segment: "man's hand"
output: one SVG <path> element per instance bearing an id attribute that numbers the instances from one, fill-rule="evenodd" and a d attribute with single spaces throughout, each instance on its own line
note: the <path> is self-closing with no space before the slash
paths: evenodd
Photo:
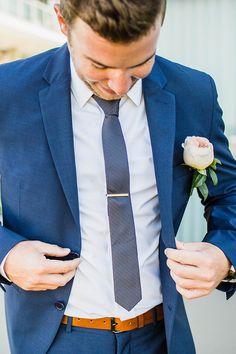
<path id="1" fill-rule="evenodd" d="M 71 251 L 67 248 L 62 248 L 58 246 L 45 243 L 38 241 L 22 241 L 12 248 L 5 262 L 4 270 L 8 278 L 15 284 L 24 290 L 33 291 L 53 290 L 63 286 L 71 280 L 74 276 L 79 263 L 79 258 L 69 261 L 62 261 L 46 259 L 46 256 L 66 256 Z"/>
<path id="2" fill-rule="evenodd" d="M 230 268 L 230 262 L 222 251 L 217 247 L 209 243 L 200 242 L 198 243 L 185 243 L 177 241 L 176 242 L 177 249 L 166 249 L 165 253 L 168 259 L 167 264 L 170 269 L 170 273 L 176 284 L 177 291 L 184 297 L 188 299 L 192 299 L 205 296 L 212 292 L 217 286 L 227 275 Z"/>

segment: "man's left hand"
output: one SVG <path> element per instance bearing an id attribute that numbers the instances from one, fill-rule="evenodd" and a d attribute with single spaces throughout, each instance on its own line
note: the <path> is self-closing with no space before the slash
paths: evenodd
<path id="1" fill-rule="evenodd" d="M 170 269 L 170 273 L 176 284 L 177 291 L 185 298 L 190 299 L 198 298 L 207 295 L 212 292 L 227 275 L 230 268 L 230 262 L 221 249 L 212 244 L 203 242 L 193 243 L 185 243 L 176 241 L 176 245 L 177 249 L 166 249 L 165 253 L 167 257 L 167 264 Z"/>

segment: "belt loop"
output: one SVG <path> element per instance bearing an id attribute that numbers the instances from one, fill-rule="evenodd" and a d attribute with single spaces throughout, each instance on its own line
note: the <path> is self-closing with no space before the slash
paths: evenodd
<path id="1" fill-rule="evenodd" d="M 144 315 L 142 314 L 138 316 L 138 328 L 140 328 L 144 327 Z"/>
<path id="2" fill-rule="evenodd" d="M 72 317 L 68 316 L 67 315 L 67 319 L 66 332 L 69 333 L 72 331 Z"/>
<path id="3" fill-rule="evenodd" d="M 157 315 L 157 310 L 156 306 L 153 310 L 152 308 L 152 315 L 153 323 L 156 324 L 157 324 L 158 320 Z"/>

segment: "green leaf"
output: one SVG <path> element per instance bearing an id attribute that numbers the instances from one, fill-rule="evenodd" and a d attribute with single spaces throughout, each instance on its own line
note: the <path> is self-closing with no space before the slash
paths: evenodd
<path id="1" fill-rule="evenodd" d="M 216 170 L 217 167 L 216 166 L 217 164 L 221 164 L 222 166 L 222 164 L 220 160 L 215 158 L 212 163 L 209 167 L 215 170 Z"/>
<path id="2" fill-rule="evenodd" d="M 222 165 L 222 163 L 219 159 L 215 158 L 214 160 L 217 165 L 217 163 L 221 165 Z"/>
<path id="3" fill-rule="evenodd" d="M 216 170 L 216 163 L 213 162 L 209 167 L 210 168 L 214 170 Z"/>
<path id="4" fill-rule="evenodd" d="M 193 180 L 193 184 L 194 188 L 197 188 L 201 186 L 205 183 L 207 177 L 204 175 L 198 173 L 194 179 Z"/>
<path id="5" fill-rule="evenodd" d="M 191 187 L 190 196 L 191 196 L 195 187 L 194 183 L 195 185 L 195 181 L 198 175 L 197 171 L 195 171 L 193 175 L 193 178 Z"/>
<path id="6" fill-rule="evenodd" d="M 207 176 L 207 170 L 205 169 L 201 170 L 197 170 L 199 174 L 200 173 L 202 175 Z"/>
<path id="7" fill-rule="evenodd" d="M 206 184 L 204 182 L 204 184 L 199 187 L 198 186 L 199 191 L 203 197 L 204 201 L 207 199 L 208 195 L 208 188 Z"/>
<path id="8" fill-rule="evenodd" d="M 216 186 L 218 182 L 218 178 L 215 172 L 212 168 L 209 168 L 209 173 L 212 180 L 214 186 Z"/>

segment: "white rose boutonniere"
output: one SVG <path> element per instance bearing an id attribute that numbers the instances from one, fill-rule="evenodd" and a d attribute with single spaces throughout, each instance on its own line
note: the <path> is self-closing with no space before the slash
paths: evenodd
<path id="1" fill-rule="evenodd" d="M 207 138 L 201 137 L 191 136 L 193 137 L 187 137 L 182 145 L 184 150 L 183 157 L 184 161 L 184 165 L 188 166 L 194 170 L 193 178 L 190 195 L 192 195 L 194 188 L 198 189 L 205 201 L 208 195 L 208 188 L 206 184 L 207 177 L 210 177 L 214 185 L 217 185 L 218 179 L 216 173 L 216 165 L 222 162 L 214 157 L 214 150 L 213 146 Z"/>

